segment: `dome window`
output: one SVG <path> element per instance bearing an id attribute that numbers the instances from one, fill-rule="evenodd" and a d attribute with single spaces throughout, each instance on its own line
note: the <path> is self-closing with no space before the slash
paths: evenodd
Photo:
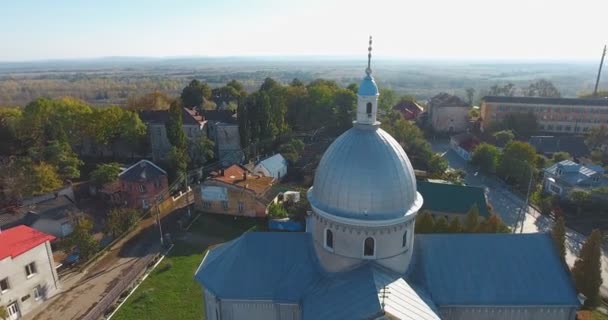
<path id="1" fill-rule="evenodd" d="M 364 242 L 364 256 L 367 257 L 373 257 L 375 254 L 375 242 L 374 238 L 370 237 L 367 237 Z"/>
<path id="2" fill-rule="evenodd" d="M 327 229 L 326 228 L 325 235 L 325 246 L 330 249 L 333 249 L 333 233 L 331 230 Z"/>
<path id="3" fill-rule="evenodd" d="M 370 102 L 368 102 L 366 106 L 366 112 L 369 118 L 370 117 L 372 116 L 372 103 Z"/>
<path id="4" fill-rule="evenodd" d="M 406 247 L 407 243 L 407 234 L 408 236 L 407 230 L 406 230 L 403 235 L 402 243 L 402 247 Z"/>

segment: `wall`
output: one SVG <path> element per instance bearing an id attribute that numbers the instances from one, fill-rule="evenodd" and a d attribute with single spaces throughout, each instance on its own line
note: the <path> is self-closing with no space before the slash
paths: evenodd
<path id="1" fill-rule="evenodd" d="M 148 131 L 147 133 L 150 146 L 150 150 L 154 161 L 158 161 L 163 159 L 170 149 L 171 145 L 167 137 L 166 128 L 164 124 L 154 123 L 147 123 Z M 203 126 L 197 125 L 182 125 L 182 129 L 187 139 L 192 139 L 195 137 L 206 134 Z"/>
<path id="2" fill-rule="evenodd" d="M 262 217 L 266 217 L 267 205 L 263 201 L 255 195 L 253 191 L 245 189 L 244 188 L 209 179 L 203 182 L 200 186 L 196 188 L 195 197 L 195 204 L 198 210 L 200 210 L 211 213 L 223 214 L 239 216 Z M 222 201 L 207 199 L 202 199 L 202 186 L 215 186 L 227 188 L 227 206 L 225 209 Z M 243 210 L 239 211 L 239 202 L 243 203 Z M 210 207 L 203 205 L 203 200 L 211 205 Z"/>
<path id="3" fill-rule="evenodd" d="M 0 304 L 5 306 L 17 300 L 22 315 L 24 315 L 47 299 L 53 296 L 60 290 L 57 273 L 55 271 L 50 243 L 48 241 L 12 259 L 8 257 L 0 261 L 0 279 L 9 278 L 10 289 L 2 295 L 0 292 Z M 28 279 L 25 272 L 25 265 L 35 261 L 37 273 Z M 41 300 L 35 301 L 33 290 L 37 285 L 41 285 L 43 294 Z M 31 296 L 24 301 L 21 299 L 29 294 Z"/>
<path id="4" fill-rule="evenodd" d="M 142 200 L 146 200 L 147 206 L 148 208 L 155 203 L 157 195 L 167 190 L 168 184 L 167 176 L 162 176 L 154 180 L 148 180 L 141 182 L 126 180 L 120 180 L 121 191 L 123 195 L 123 199 L 127 204 L 130 208 L 145 209 L 142 204 Z M 139 187 L 142 185 L 146 188 L 144 193 L 140 192 Z M 155 180 L 160 185 L 155 186 Z"/>
<path id="5" fill-rule="evenodd" d="M 73 189 L 71 185 L 54 191 L 44 194 L 25 199 L 22 202 L 23 206 L 33 205 L 47 200 L 55 198 L 57 196 L 66 196 L 75 202 L 75 198 Z"/>
<path id="6" fill-rule="evenodd" d="M 431 116 L 431 123 L 435 131 L 442 132 L 462 132 L 466 130 L 468 126 L 468 112 L 469 108 L 465 107 L 432 107 L 433 109 Z"/>
<path id="7" fill-rule="evenodd" d="M 521 320 L 575 320 L 577 308 L 571 307 L 540 306 L 526 307 L 494 306 L 484 307 L 440 307 L 439 312 L 443 320 L 468 320 L 472 319 L 479 320 L 510 320 L 514 319 Z"/>

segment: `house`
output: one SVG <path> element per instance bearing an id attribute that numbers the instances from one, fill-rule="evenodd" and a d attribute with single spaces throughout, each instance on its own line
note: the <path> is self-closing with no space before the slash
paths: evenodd
<path id="1" fill-rule="evenodd" d="M 169 110 L 144 110 L 139 113 L 140 119 L 147 125 L 147 133 L 149 145 L 151 151 L 151 155 L 154 161 L 162 160 L 169 151 L 171 147 L 167 134 L 165 125 L 168 120 L 170 115 Z M 187 138 L 190 139 L 206 134 L 205 119 L 197 111 L 186 108 L 182 108 L 182 129 Z"/>
<path id="2" fill-rule="evenodd" d="M 276 201 L 277 192 L 273 192 L 271 188 L 273 184 L 274 178 L 256 175 L 252 174 L 241 166 L 237 165 L 233 165 L 227 168 L 219 170 L 219 172 L 215 172 L 200 185 L 199 192 L 195 193 L 195 206 L 199 209 L 206 212 L 239 216 L 261 217 L 265 217 L 267 212 L 267 207 L 271 202 Z"/>
<path id="3" fill-rule="evenodd" d="M 584 98 L 538 97 L 487 96 L 482 98 L 481 107 L 481 115 L 484 129 L 490 127 L 492 123 L 502 121 L 507 114 L 512 113 L 533 113 L 538 121 L 540 132 L 579 134 L 587 132 L 592 128 L 598 128 L 602 125 L 608 124 L 608 99 L 592 98 L 594 99 Z"/>
<path id="4" fill-rule="evenodd" d="M 237 238 L 208 250 L 193 277 L 202 285 L 205 318 L 210 320 L 231 319 L 263 320 L 354 319 L 459 320 L 481 319 L 504 320 L 574 320 L 580 305 L 574 285 L 566 265 L 561 260 L 549 234 L 414 234 L 415 219 L 424 202 L 422 195 L 418 192 L 413 169 L 407 155 L 398 142 L 379 126 L 376 115 L 379 92 L 368 61 L 366 75 L 359 86 L 355 125 L 335 140 L 323 155 L 315 174 L 314 185 L 306 192 L 312 210 L 306 218 L 306 232 L 247 232 Z"/>
<path id="5" fill-rule="evenodd" d="M 468 113 L 470 108 L 469 104 L 460 99 L 459 97 L 445 93 L 440 93 L 430 99 L 427 105 L 428 109 L 428 119 L 429 117 L 431 127 L 437 132 L 444 132 L 453 133 L 465 131 L 469 125 Z"/>
<path id="6" fill-rule="evenodd" d="M 228 166 L 232 164 L 241 164 L 244 158 L 244 154 L 241 148 L 240 137 L 238 125 L 236 118 L 236 114 L 228 110 L 205 110 L 203 115 L 207 122 L 208 126 L 207 135 L 214 142 L 216 151 L 216 156 L 220 161 L 223 166 Z"/>
<path id="7" fill-rule="evenodd" d="M 67 196 L 58 196 L 58 197 L 40 202 L 35 204 L 25 206 L 19 209 L 23 214 L 22 222 L 26 225 L 45 233 L 52 235 L 56 238 L 60 239 L 65 237 L 72 233 L 76 220 L 84 214 L 79 210 L 74 202 Z"/>
<path id="8" fill-rule="evenodd" d="M 60 291 L 60 284 L 53 258 L 50 242 L 56 238 L 52 236 L 26 226 L 23 225 L 0 231 L 0 304 L 8 310 L 8 319 L 19 319 L 48 299 Z"/>
<path id="9" fill-rule="evenodd" d="M 482 142 L 470 133 L 462 133 L 452 136 L 450 139 L 450 148 L 456 152 L 459 156 L 465 160 L 470 161 L 472 158 L 474 148 Z"/>
<path id="10" fill-rule="evenodd" d="M 608 179 L 604 176 L 605 171 L 600 165 L 592 165 L 586 166 L 578 164 L 570 160 L 564 160 L 560 162 L 548 167 L 543 170 L 544 174 L 543 179 L 543 191 L 556 195 L 561 198 L 569 198 L 570 192 L 576 189 L 581 189 L 588 190 L 601 187 L 608 186 Z"/>
<path id="11" fill-rule="evenodd" d="M 424 110 L 416 101 L 408 100 L 403 100 L 394 106 L 393 105 L 393 110 L 398 111 L 405 120 L 416 120 L 418 117 Z"/>
<path id="12" fill-rule="evenodd" d="M 480 217 L 487 218 L 490 214 L 488 209 L 486 195 L 484 189 L 480 187 L 464 186 L 446 183 L 438 183 L 426 181 L 417 181 L 417 190 L 425 200 L 420 210 L 427 210 L 435 216 L 445 216 L 449 219 L 457 217 L 462 220 L 472 207 L 476 206 L 479 210 Z"/>
<path id="13" fill-rule="evenodd" d="M 253 168 L 253 173 L 257 175 L 261 175 L 267 177 L 271 177 L 278 181 L 282 180 L 287 174 L 288 161 L 279 153 L 276 154 L 261 161 Z"/>
<path id="14" fill-rule="evenodd" d="M 581 136 L 568 136 L 534 136 L 530 137 L 529 143 L 535 148 L 537 152 L 549 157 L 558 152 L 566 152 L 575 158 L 585 157 L 589 155 L 590 151 L 585 142 L 585 138 Z"/>
<path id="15" fill-rule="evenodd" d="M 168 189 L 168 180 L 166 171 L 162 169 L 150 161 L 146 160 L 141 160 L 128 168 L 119 175 L 120 191 L 125 205 L 131 208 L 140 209 L 147 209 L 153 205 Z"/>

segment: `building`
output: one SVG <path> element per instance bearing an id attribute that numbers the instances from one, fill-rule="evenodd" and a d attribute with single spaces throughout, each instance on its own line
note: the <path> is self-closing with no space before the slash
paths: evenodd
<path id="1" fill-rule="evenodd" d="M 572 190 L 579 189 L 589 190 L 605 186 L 608 186 L 608 179 L 604 176 L 605 170 L 599 165 L 584 166 L 569 160 L 564 160 L 544 169 L 543 184 L 544 191 L 555 195 L 561 198 L 568 198 Z"/>
<path id="2" fill-rule="evenodd" d="M 479 213 L 481 217 L 485 218 L 489 217 L 490 213 L 488 209 L 486 196 L 483 187 L 464 186 L 446 183 L 439 183 L 424 181 L 417 181 L 417 190 L 425 200 L 420 210 L 427 210 L 436 217 L 444 216 L 450 219 L 456 217 L 463 219 L 470 209 L 475 206 L 479 209 Z"/>
<path id="3" fill-rule="evenodd" d="M 170 114 L 169 110 L 146 110 L 139 113 L 141 119 L 147 126 L 148 141 L 152 157 L 154 161 L 162 160 L 169 151 L 171 147 L 167 134 L 165 125 L 169 118 Z M 188 139 L 193 139 L 196 137 L 206 134 L 205 119 L 197 111 L 186 108 L 183 108 L 182 117 L 182 128 L 184 133 Z"/>
<path id="4" fill-rule="evenodd" d="M 274 201 L 278 193 L 271 190 L 273 184 L 274 178 L 251 174 L 249 171 L 238 165 L 233 165 L 225 169 L 222 169 L 214 173 L 201 184 L 199 191 L 195 193 L 195 206 L 200 210 L 211 213 L 232 215 L 236 216 L 265 217 L 267 213 L 267 206 Z"/>
<path id="5" fill-rule="evenodd" d="M 455 151 L 460 157 L 467 161 L 471 161 L 475 147 L 481 143 L 476 137 L 469 133 L 463 133 L 452 136 L 450 139 L 450 145 L 451 149 Z"/>
<path id="6" fill-rule="evenodd" d="M 23 225 L 0 231 L 0 305 L 5 307 L 8 312 L 8 320 L 19 319 L 46 300 L 60 291 L 60 284 L 53 260 L 50 242 L 54 240 L 52 236 Z"/>
<path id="7" fill-rule="evenodd" d="M 539 124 L 539 130 L 543 132 L 560 133 L 583 133 L 588 131 L 593 128 L 608 124 L 608 99 L 557 98 L 539 97 L 518 97 L 496 96 L 487 96 L 482 99 L 481 108 L 482 128 L 488 128 L 493 122 L 502 121 L 507 114 L 516 112 L 523 113 L 532 112 L 536 117 Z"/>
<path id="8" fill-rule="evenodd" d="M 241 148 L 240 137 L 236 115 L 236 114 L 228 110 L 204 110 L 204 116 L 208 124 L 208 136 L 215 144 L 216 157 L 219 159 L 223 166 L 228 166 L 232 164 L 240 164 L 244 159 L 244 154 Z"/>
<path id="9" fill-rule="evenodd" d="M 416 101 L 408 100 L 403 100 L 394 106 L 393 105 L 393 110 L 398 111 L 404 119 L 412 121 L 417 119 L 418 117 L 424 110 Z"/>
<path id="10" fill-rule="evenodd" d="M 270 232 L 250 232 L 209 250 L 195 273 L 195 279 L 203 286 L 206 320 L 244 319 L 358 319 L 467 320 L 471 319 L 574 320 L 579 306 L 576 291 L 565 265 L 561 261 L 548 234 L 436 234 L 414 235 L 415 218 L 424 200 L 417 190 L 413 169 L 402 147 L 376 121 L 378 90 L 368 64 L 367 73 L 359 87 L 355 126 L 336 139 L 324 154 L 317 169 L 313 186 L 307 195 L 313 210 L 307 219 L 307 231 L 298 233 Z"/>
<path id="11" fill-rule="evenodd" d="M 50 199 L 34 204 L 25 206 L 19 209 L 23 214 L 22 223 L 35 229 L 60 239 L 65 237 L 72 233 L 75 224 L 78 218 L 82 216 L 83 214 L 69 197 L 65 195 Z"/>
<path id="12" fill-rule="evenodd" d="M 428 118 L 433 129 L 437 132 L 447 132 L 451 133 L 456 132 L 464 132 L 469 126 L 469 120 L 468 113 L 471 106 L 458 97 L 456 96 L 445 93 L 440 93 L 430 99 L 427 105 L 428 111 Z"/>
<path id="13" fill-rule="evenodd" d="M 564 135 L 560 136 L 534 136 L 530 137 L 529 143 L 535 148 L 537 152 L 549 157 L 558 152 L 566 152 L 575 158 L 585 157 L 589 155 L 590 151 L 585 142 L 585 138 L 583 136 Z"/>
<path id="14" fill-rule="evenodd" d="M 278 181 L 284 178 L 287 174 L 288 163 L 286 159 L 279 153 L 276 154 L 261 161 L 253 168 L 253 173 L 257 175 L 261 175 L 267 177 L 271 177 Z"/>
<path id="15" fill-rule="evenodd" d="M 147 160 L 141 160 L 119 174 L 120 192 L 125 205 L 131 208 L 140 209 L 147 209 L 153 205 L 168 189 L 168 180 L 166 171 L 162 169 L 153 163 Z"/>

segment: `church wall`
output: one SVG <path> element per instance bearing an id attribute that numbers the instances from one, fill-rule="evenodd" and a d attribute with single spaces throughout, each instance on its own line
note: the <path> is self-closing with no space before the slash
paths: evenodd
<path id="1" fill-rule="evenodd" d="M 206 317 L 207 320 L 219 320 L 217 317 L 219 314 L 218 304 L 216 302 L 216 297 L 208 291 L 204 289 L 204 301 Z"/>
<path id="2" fill-rule="evenodd" d="M 301 311 L 298 304 L 285 304 L 275 303 L 271 301 L 258 301 L 236 300 L 220 300 L 221 310 L 221 320 L 237 320 L 241 319 L 256 320 L 301 320 Z"/>
<path id="3" fill-rule="evenodd" d="M 357 117 L 357 122 L 362 123 L 373 124 L 376 122 L 377 110 L 377 104 L 378 96 L 358 96 Z M 372 104 L 372 112 L 368 115 L 366 106 L 368 102 Z"/>
<path id="4" fill-rule="evenodd" d="M 472 319 L 479 320 L 572 320 L 576 319 L 577 307 L 534 306 L 526 307 L 495 306 L 484 307 L 463 307 L 440 307 L 439 309 L 442 320 L 468 320 Z"/>

